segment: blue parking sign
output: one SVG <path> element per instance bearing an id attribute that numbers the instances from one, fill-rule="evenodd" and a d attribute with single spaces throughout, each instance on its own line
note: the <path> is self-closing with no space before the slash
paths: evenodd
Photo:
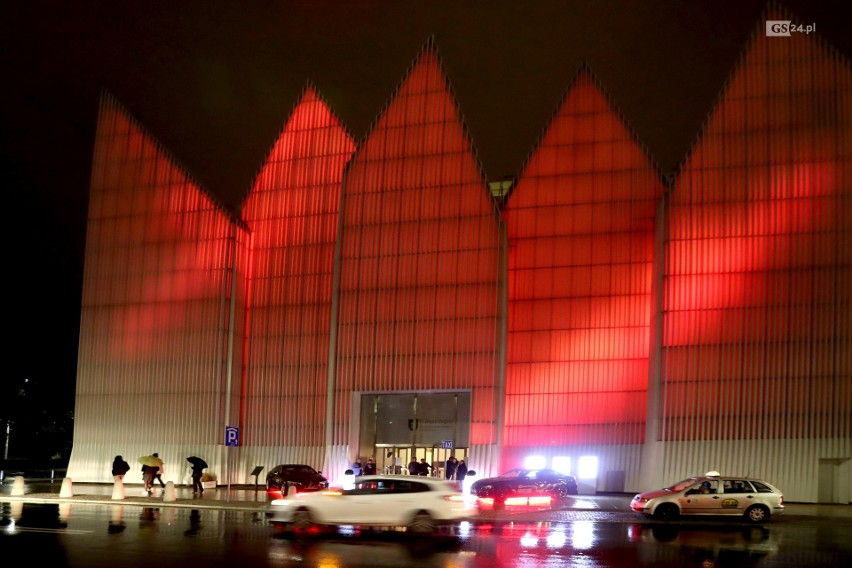
<path id="1" fill-rule="evenodd" d="M 227 426 L 225 428 L 225 446 L 239 446 L 239 427 Z"/>

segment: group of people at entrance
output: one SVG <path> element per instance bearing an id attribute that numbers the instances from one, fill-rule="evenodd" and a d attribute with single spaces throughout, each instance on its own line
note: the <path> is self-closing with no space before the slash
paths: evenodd
<path id="1" fill-rule="evenodd" d="M 459 460 L 454 456 L 450 456 L 445 463 L 444 472 L 444 477 L 448 480 L 464 481 L 468 470 L 464 460 Z M 361 458 L 356 459 L 351 468 L 351 472 L 354 476 L 371 475 L 377 475 L 377 467 L 374 458 L 370 457 L 367 461 L 366 465 L 362 465 Z M 421 458 L 418 462 L 414 456 L 408 465 L 408 472 L 410 475 L 429 476 L 432 474 L 433 466 L 428 463 L 425 458 Z"/>
<path id="2" fill-rule="evenodd" d="M 447 480 L 452 480 L 463 481 L 466 476 L 468 468 L 464 460 L 459 460 L 454 456 L 450 456 L 445 463 L 444 476 Z M 408 470 L 410 475 L 429 476 L 433 468 L 431 465 L 426 462 L 425 458 L 421 458 L 419 462 L 414 457 L 408 465 Z"/>
<path id="3" fill-rule="evenodd" d="M 368 463 L 363 467 L 360 458 L 356 460 L 352 467 L 353 474 L 356 476 L 367 475 L 376 475 L 377 471 L 376 464 L 374 458 L 370 457 L 367 462 Z"/>
<path id="4" fill-rule="evenodd" d="M 459 481 L 463 481 L 467 474 L 468 469 L 464 460 L 459 460 L 453 455 L 447 459 L 445 466 L 445 479 L 454 479 Z"/>

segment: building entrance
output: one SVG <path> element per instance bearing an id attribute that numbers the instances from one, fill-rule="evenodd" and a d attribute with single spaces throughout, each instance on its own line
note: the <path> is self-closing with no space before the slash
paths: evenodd
<path id="1" fill-rule="evenodd" d="M 423 458 L 431 467 L 431 476 L 444 477 L 446 460 L 453 454 L 459 460 L 466 460 L 469 446 L 470 416 L 470 391 L 416 394 L 361 394 L 359 453 L 363 461 L 372 455 L 375 459 L 378 473 L 408 473 L 408 464 L 413 458 L 418 462 Z"/>

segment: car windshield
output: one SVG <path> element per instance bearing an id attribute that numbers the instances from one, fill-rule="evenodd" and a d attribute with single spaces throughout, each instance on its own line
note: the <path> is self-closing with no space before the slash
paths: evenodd
<path id="1" fill-rule="evenodd" d="M 696 478 L 689 478 L 684 480 L 680 481 L 673 485 L 665 488 L 666 490 L 674 492 L 679 492 L 684 490 L 696 483 L 699 480 Z"/>
<path id="2" fill-rule="evenodd" d="M 511 470 L 506 472 L 502 475 L 499 477 L 506 479 L 511 479 L 519 477 L 526 472 L 523 470 Z"/>
<path id="3" fill-rule="evenodd" d="M 316 473 L 312 469 L 306 466 L 298 466 L 294 467 L 288 467 L 282 468 L 282 474 L 292 474 L 296 473 L 301 474 L 311 474 Z"/>

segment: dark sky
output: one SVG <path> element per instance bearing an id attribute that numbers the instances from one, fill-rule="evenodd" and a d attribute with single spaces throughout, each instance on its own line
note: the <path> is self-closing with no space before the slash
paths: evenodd
<path id="1" fill-rule="evenodd" d="M 4 8 L 0 49 L 2 61 L 2 184 L 11 201 L 9 289 L 12 377 L 57 382 L 56 395 L 70 401 L 75 377 L 88 187 L 100 89 L 109 89 L 209 192 L 236 211 L 307 80 L 313 81 L 356 138 L 361 139 L 428 38 L 433 35 L 487 177 L 495 179 L 517 173 L 583 60 L 588 63 L 664 172 L 670 174 L 684 157 L 752 31 L 763 26 L 764 1 L 578 0 L 327 1 L 183 0 L 32 0 Z M 843 1 L 790 0 L 779 4 L 800 24 L 815 23 L 818 34 L 847 57 L 852 51 L 852 25 Z"/>

